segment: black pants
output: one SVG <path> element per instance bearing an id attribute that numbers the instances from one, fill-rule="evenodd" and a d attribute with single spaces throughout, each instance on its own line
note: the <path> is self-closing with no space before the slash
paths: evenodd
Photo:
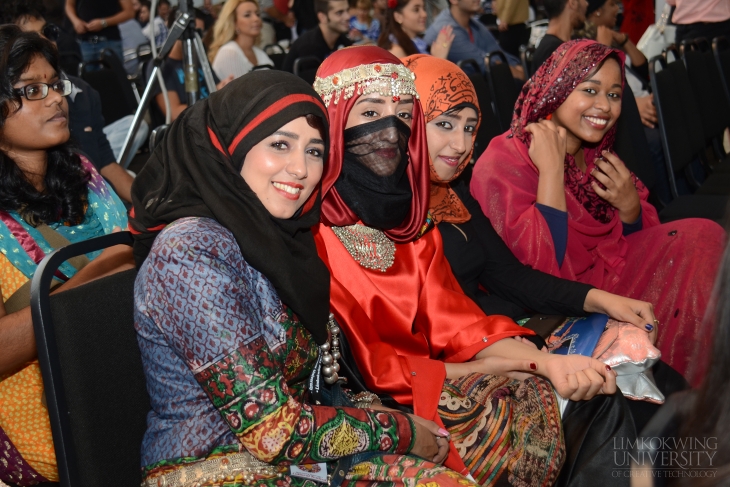
<path id="1" fill-rule="evenodd" d="M 519 58 L 519 49 L 521 45 L 527 45 L 530 38 L 530 28 L 524 23 L 510 25 L 506 31 L 499 31 L 499 43 L 503 50 Z"/>
<path id="2" fill-rule="evenodd" d="M 679 44 L 684 40 L 691 40 L 702 37 L 711 42 L 713 38 L 720 36 L 724 36 L 730 41 L 730 19 L 726 20 L 727 21 L 712 23 L 706 23 L 702 22 L 677 26 L 675 42 Z"/>

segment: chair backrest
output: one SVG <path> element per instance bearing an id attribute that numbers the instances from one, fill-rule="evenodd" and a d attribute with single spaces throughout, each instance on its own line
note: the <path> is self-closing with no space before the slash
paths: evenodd
<path id="1" fill-rule="evenodd" d="M 720 74 L 723 81 L 723 87 L 727 99 L 730 100 L 730 42 L 723 36 L 713 38 L 712 47 L 713 55 Z"/>
<path id="2" fill-rule="evenodd" d="M 140 450 L 150 406 L 140 353 L 137 343 L 133 314 L 133 293 L 136 270 L 124 271 L 51 296 L 47 293 L 54 272 L 61 263 L 70 257 L 116 244 L 132 244 L 130 232 L 120 232 L 65 247 L 49 254 L 40 264 L 31 284 L 31 310 L 58 467 L 61 487 L 99 487 L 111 485 L 141 485 Z"/>
<path id="3" fill-rule="evenodd" d="M 649 61 L 649 70 L 652 89 L 659 122 L 659 126 L 665 159 L 667 163 L 671 189 L 674 197 L 678 196 L 674 174 L 686 168 L 692 161 L 694 157 L 704 146 L 704 139 L 701 127 L 701 121 L 691 89 L 685 68 L 681 61 L 677 60 L 667 64 L 662 56 L 657 56 Z"/>
<path id="4" fill-rule="evenodd" d="M 107 125 L 135 112 L 137 105 L 137 101 L 123 65 L 117 56 L 110 50 L 104 49 L 100 61 L 84 64 L 82 68 L 82 78 L 90 84 L 100 95 L 102 108 L 102 114 Z M 101 69 L 89 69 L 93 67 Z"/>
<path id="5" fill-rule="evenodd" d="M 617 123 L 616 140 L 614 144 L 614 149 L 617 154 L 626 165 L 647 187 L 651 191 L 657 181 L 656 171 L 651 161 L 651 153 L 639 112 L 635 97 L 628 83 L 626 82 L 621 100 L 622 111 Z"/>
<path id="6" fill-rule="evenodd" d="M 726 97 L 721 74 L 715 62 L 713 54 L 710 49 L 702 51 L 703 46 L 710 47 L 704 39 L 699 39 L 689 43 L 683 43 L 680 50 L 686 69 L 692 92 L 697 102 L 706 144 L 710 143 L 715 137 L 721 137 L 725 130 L 730 124 L 730 103 Z"/>
<path id="7" fill-rule="evenodd" d="M 322 61 L 318 58 L 314 56 L 303 56 L 296 59 L 293 64 L 293 73 L 308 82 L 310 85 L 313 84 L 315 79 L 317 70 Z"/>
<path id="8" fill-rule="evenodd" d="M 509 129 L 514 109 L 515 103 L 519 95 L 519 90 L 513 76 L 506 57 L 501 51 L 496 51 L 488 54 L 485 58 L 486 76 L 492 99 L 494 111 L 498 119 L 502 133 Z"/>
<path id="9" fill-rule="evenodd" d="M 162 140 L 166 132 L 169 127 L 166 123 L 153 129 L 150 135 L 148 143 L 150 153 L 152 153 L 157 146 Z"/>
<path id="10" fill-rule="evenodd" d="M 286 51 L 281 45 L 277 44 L 270 44 L 266 46 L 265 45 L 264 50 L 274 64 L 274 69 L 281 70 L 286 56 Z"/>
<path id="11" fill-rule="evenodd" d="M 489 88 L 477 62 L 472 59 L 463 60 L 458 63 L 459 67 L 471 66 L 473 68 L 468 76 L 474 87 L 476 92 L 481 114 L 481 119 L 479 128 L 477 132 L 472 159 L 477 160 L 486 149 L 492 139 L 502 133 L 499 122 L 492 108 L 492 101 Z"/>
<path id="12" fill-rule="evenodd" d="M 532 63 L 536 47 L 532 45 L 528 46 L 524 45 L 520 47 L 520 58 L 523 69 L 526 77 L 529 78 L 534 74 L 532 71 Z"/>

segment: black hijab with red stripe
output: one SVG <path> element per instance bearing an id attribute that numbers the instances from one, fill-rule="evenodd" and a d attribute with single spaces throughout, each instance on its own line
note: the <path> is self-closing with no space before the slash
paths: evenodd
<path id="1" fill-rule="evenodd" d="M 297 215 L 285 220 L 273 217 L 239 174 L 246 155 L 252 147 L 292 120 L 310 113 L 322 119 L 325 129 L 325 151 L 329 147 L 327 113 L 319 97 L 310 85 L 294 75 L 279 71 L 254 71 L 233 81 L 222 90 L 186 110 L 171 126 L 134 182 L 132 189 L 133 208 L 129 224 L 135 238 L 134 253 L 138 268 L 148 255 L 155 237 L 168 224 L 185 217 L 207 217 L 217 221 L 233 233 L 245 260 L 271 281 L 283 302 L 293 310 L 318 343 L 323 343 L 327 337 L 326 327 L 329 311 L 329 273 L 318 256 L 310 228 L 319 222 L 320 191 L 316 190 Z"/>

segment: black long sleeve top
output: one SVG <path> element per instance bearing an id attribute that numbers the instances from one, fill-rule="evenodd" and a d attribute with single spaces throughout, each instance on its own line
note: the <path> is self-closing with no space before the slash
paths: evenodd
<path id="1" fill-rule="evenodd" d="M 460 224 L 440 223 L 437 227 L 443 238 L 445 254 L 465 293 L 475 300 L 487 314 L 502 314 L 517 319 L 536 313 L 571 316 L 583 315 L 585 298 L 592 286 L 552 276 L 523 264 L 517 259 L 494 229 L 489 220 L 483 213 L 478 203 L 470 194 L 466 177 L 461 177 L 451 185 L 471 214 L 470 221 Z"/>

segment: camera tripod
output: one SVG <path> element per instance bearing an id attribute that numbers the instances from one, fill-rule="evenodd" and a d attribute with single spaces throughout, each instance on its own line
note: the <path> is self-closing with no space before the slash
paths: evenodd
<path id="1" fill-rule="evenodd" d="M 185 75 L 185 89 L 188 107 L 198 101 L 198 66 L 202 69 L 209 93 L 216 92 L 216 87 L 211 68 L 206 55 L 202 41 L 195 28 L 195 15 L 193 5 L 193 0 L 180 1 L 178 14 L 166 40 L 162 48 L 153 61 L 153 69 L 142 96 L 123 146 L 122 154 L 120 160 L 127 160 L 129 151 L 142 119 L 151 99 L 155 84 L 159 82 L 166 98 L 167 110 L 166 120 L 169 125 L 170 112 L 166 89 L 162 79 L 161 66 L 178 40 L 183 40 L 183 67 Z"/>

